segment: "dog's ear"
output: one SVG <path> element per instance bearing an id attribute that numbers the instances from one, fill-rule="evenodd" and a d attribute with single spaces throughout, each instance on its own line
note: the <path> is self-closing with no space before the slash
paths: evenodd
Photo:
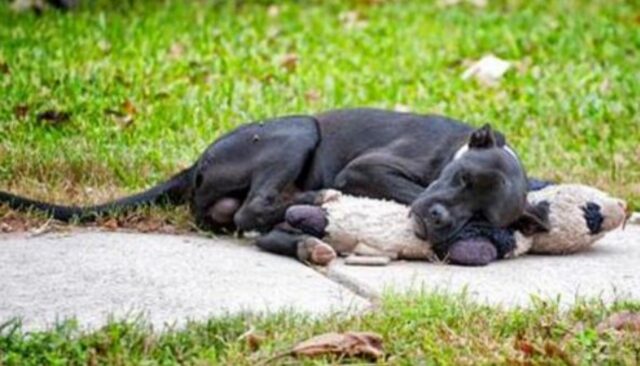
<path id="1" fill-rule="evenodd" d="M 493 130 L 489 124 L 485 124 L 485 125 L 478 129 L 473 132 L 470 137 L 468 146 L 471 148 L 491 148 L 496 146 L 497 142 L 496 137 Z"/>
<path id="2" fill-rule="evenodd" d="M 550 204 L 546 201 L 542 201 L 534 205 L 528 202 L 526 204 L 525 209 L 523 214 L 512 226 L 515 230 L 520 231 L 523 235 L 528 236 L 538 233 L 550 231 L 549 214 Z"/>

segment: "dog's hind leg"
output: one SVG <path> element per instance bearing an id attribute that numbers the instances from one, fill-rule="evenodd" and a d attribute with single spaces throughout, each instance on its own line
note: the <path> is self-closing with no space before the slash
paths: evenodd
<path id="1" fill-rule="evenodd" d="M 314 118 L 301 116 L 299 117 L 288 117 L 246 125 L 217 141 L 206 151 L 198 162 L 194 176 L 194 193 L 191 205 L 198 226 L 206 230 L 217 230 L 221 229 L 247 231 L 253 230 L 266 231 L 283 220 L 285 210 L 294 200 L 298 192 L 295 183 L 303 172 L 319 140 L 318 130 Z M 233 207 L 233 220 L 229 222 L 229 210 L 218 202 L 232 198 L 240 203 L 238 207 Z M 223 221 L 218 218 L 218 213 L 222 213 Z"/>
<path id="2" fill-rule="evenodd" d="M 251 184 L 245 201 L 234 217 L 234 222 L 239 230 L 257 230 L 264 231 L 283 221 L 286 209 L 297 201 L 301 195 L 296 183 L 304 172 L 314 152 L 319 139 L 315 122 L 308 124 L 311 120 L 307 118 L 299 118 L 302 119 L 277 136 L 267 136 L 270 140 L 269 147 L 261 150 L 251 174 Z"/>

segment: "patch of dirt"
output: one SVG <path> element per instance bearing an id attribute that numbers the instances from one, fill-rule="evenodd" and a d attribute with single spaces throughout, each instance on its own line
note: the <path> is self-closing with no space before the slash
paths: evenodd
<path id="1" fill-rule="evenodd" d="M 100 218 L 94 222 L 80 223 L 75 222 L 67 223 L 52 220 L 44 214 L 37 212 L 20 212 L 10 209 L 6 206 L 0 205 L 0 233 L 14 233 L 29 232 L 33 233 L 39 230 L 56 231 L 64 231 L 84 227 L 113 231 L 118 230 L 126 230 L 147 233 L 181 234 L 186 233 L 192 233 L 197 231 L 187 208 L 182 206 L 166 208 L 154 207 L 144 207 L 125 214 L 117 214 L 112 217 Z M 14 186 L 4 187 L 0 189 L 37 200 L 68 205 L 88 205 L 106 202 L 131 193 L 115 188 L 91 188 L 68 184 L 49 186 L 36 183 L 32 184 L 21 184 L 20 187 L 30 187 L 25 190 L 21 190 Z"/>

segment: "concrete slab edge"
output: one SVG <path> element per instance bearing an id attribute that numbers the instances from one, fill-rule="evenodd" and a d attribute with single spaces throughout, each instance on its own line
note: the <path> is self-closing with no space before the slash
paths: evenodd
<path id="1" fill-rule="evenodd" d="M 338 265 L 334 263 L 330 265 L 323 271 L 326 277 L 341 286 L 349 290 L 355 294 L 368 300 L 374 304 L 378 303 L 382 295 L 380 292 L 363 282 L 359 281 L 351 276 L 346 275 L 335 269 Z"/>

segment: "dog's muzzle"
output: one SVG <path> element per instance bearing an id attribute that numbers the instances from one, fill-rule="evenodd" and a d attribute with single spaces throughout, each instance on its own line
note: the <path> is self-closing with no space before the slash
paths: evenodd
<path id="1" fill-rule="evenodd" d="M 412 210 L 409 213 L 409 217 L 411 220 L 414 234 L 421 240 L 428 240 L 428 234 L 427 226 L 423 219 Z"/>

